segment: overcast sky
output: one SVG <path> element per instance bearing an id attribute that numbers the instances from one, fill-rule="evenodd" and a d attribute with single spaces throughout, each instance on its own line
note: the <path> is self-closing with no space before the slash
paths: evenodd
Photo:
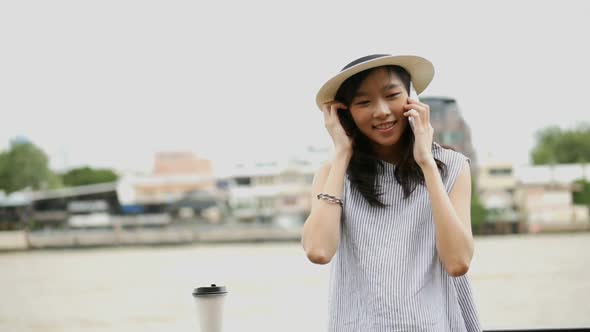
<path id="1" fill-rule="evenodd" d="M 481 159 L 493 158 L 521 164 L 528 163 L 536 129 L 552 125 L 570 127 L 590 119 L 588 102 L 590 7 L 589 1 L 487 1 L 434 1 L 420 5 L 415 1 L 310 1 L 253 1 L 116 1 L 3 1 L 0 6 L 0 148 L 6 148 L 12 136 L 26 136 L 48 153 L 53 169 L 83 165 L 143 170 L 151 170 L 154 152 L 165 150 L 188 150 L 219 163 L 240 159 L 294 153 L 309 144 L 330 145 L 331 141 L 323 125 L 323 119 L 314 102 L 315 93 L 324 81 L 353 59 L 372 53 L 417 54 L 432 60 L 436 69 L 435 79 L 423 95 L 456 97 L 463 115 L 471 127 L 474 145 Z"/>

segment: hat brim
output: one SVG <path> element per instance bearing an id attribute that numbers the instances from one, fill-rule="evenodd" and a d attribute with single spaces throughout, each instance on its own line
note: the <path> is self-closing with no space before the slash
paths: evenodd
<path id="1" fill-rule="evenodd" d="M 400 55 L 398 56 L 385 56 L 359 63 L 340 72 L 325 83 L 319 90 L 316 96 L 316 103 L 320 110 L 323 104 L 334 101 L 335 96 L 342 83 L 351 76 L 368 69 L 388 65 L 396 65 L 402 67 L 408 71 L 411 76 L 412 83 L 418 95 L 425 90 L 432 80 L 434 76 L 434 67 L 432 63 L 426 59 L 418 56 L 408 55 Z"/>

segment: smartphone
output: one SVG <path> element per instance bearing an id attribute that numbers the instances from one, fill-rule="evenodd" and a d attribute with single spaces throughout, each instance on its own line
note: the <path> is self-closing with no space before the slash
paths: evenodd
<path id="1" fill-rule="evenodd" d="M 410 82 L 410 91 L 409 98 L 414 100 L 419 101 L 418 95 L 414 87 L 412 82 Z M 408 120 L 410 124 L 411 129 L 413 130 L 413 123 L 412 118 L 408 118 Z"/>

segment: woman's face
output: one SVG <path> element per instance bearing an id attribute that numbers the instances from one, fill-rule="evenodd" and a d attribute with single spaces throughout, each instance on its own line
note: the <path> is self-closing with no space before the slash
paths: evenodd
<path id="1" fill-rule="evenodd" d="M 369 74 L 361 84 L 349 107 L 351 115 L 355 123 L 362 133 L 378 146 L 389 146 L 393 145 L 399 141 L 404 131 L 409 124 L 407 118 L 402 114 L 406 111 L 403 106 L 407 104 L 408 94 L 401 80 L 395 73 L 390 73 L 387 69 L 381 68 Z"/>

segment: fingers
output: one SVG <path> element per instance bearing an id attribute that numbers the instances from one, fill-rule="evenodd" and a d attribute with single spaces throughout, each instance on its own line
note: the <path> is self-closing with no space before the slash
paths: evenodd
<path id="1" fill-rule="evenodd" d="M 433 132 L 434 128 L 432 126 L 430 122 L 425 121 L 419 112 L 413 109 L 404 113 L 404 116 L 408 117 L 408 120 L 413 129 L 415 133 L 429 132 Z"/>
<path id="2" fill-rule="evenodd" d="M 324 119 L 327 123 L 331 117 L 336 116 L 337 116 L 337 110 L 340 109 L 348 109 L 346 105 L 340 102 L 338 102 L 332 101 L 334 102 L 329 102 L 322 105 L 322 109 L 321 109 L 324 115 Z"/>
<path id="3" fill-rule="evenodd" d="M 329 118 L 330 112 L 330 108 L 323 105 L 321 110 L 323 114 L 324 118 L 324 122 L 327 123 Z"/>
<path id="4" fill-rule="evenodd" d="M 417 120 L 424 121 L 424 125 L 425 124 L 430 122 L 430 112 L 429 105 L 422 103 L 419 102 L 413 99 L 408 98 L 408 104 L 404 105 L 404 109 L 417 111 L 419 117 L 414 116 L 416 121 Z M 407 112 L 403 114 L 405 115 Z"/>
<path id="5" fill-rule="evenodd" d="M 340 102 L 332 101 L 333 102 L 329 102 L 322 105 L 322 111 L 329 110 L 327 111 L 331 111 L 339 109 L 347 109 L 347 106 L 344 104 Z"/>
<path id="6" fill-rule="evenodd" d="M 402 114 L 407 117 L 408 117 L 408 122 L 409 120 L 410 124 L 414 130 L 419 128 L 415 128 L 417 127 L 415 126 L 420 125 L 421 128 L 421 123 L 420 114 L 414 109 L 412 109 Z"/>

